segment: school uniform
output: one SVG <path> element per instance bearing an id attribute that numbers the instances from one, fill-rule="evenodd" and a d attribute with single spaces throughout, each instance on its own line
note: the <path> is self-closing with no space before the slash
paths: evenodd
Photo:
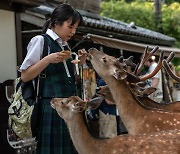
<path id="1" fill-rule="evenodd" d="M 39 128 L 37 138 L 38 143 L 37 144 L 37 154 L 71 154 L 76 153 L 70 137 L 68 129 L 64 121 L 51 106 L 50 103 L 51 99 L 55 97 L 68 97 L 73 95 L 77 95 L 77 91 L 76 86 L 74 72 L 74 66 L 71 62 L 72 58 L 71 58 L 66 61 L 70 75 L 72 77 L 68 77 L 63 63 L 62 62 L 55 64 L 50 64 L 46 67 L 45 71 L 45 75 L 42 94 L 40 102 L 40 113 L 38 117 L 40 121 L 39 124 Z M 42 48 L 44 44 L 44 40 L 43 36 L 35 36 L 30 42 L 28 46 L 28 53 L 20 69 L 25 69 L 39 61 L 43 50 Z M 67 42 L 63 42 L 52 30 L 48 29 L 47 33 L 44 36 L 48 43 L 48 53 L 50 54 L 55 52 L 59 52 L 63 50 L 63 45 L 67 45 Z M 38 57 L 34 57 L 35 54 Z"/>

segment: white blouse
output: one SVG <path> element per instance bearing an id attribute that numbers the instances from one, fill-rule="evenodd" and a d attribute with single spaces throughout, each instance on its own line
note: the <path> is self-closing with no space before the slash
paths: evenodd
<path id="1" fill-rule="evenodd" d="M 42 35 L 38 35 L 34 37 L 30 40 L 30 41 L 27 47 L 27 54 L 20 68 L 19 69 L 20 73 L 21 72 L 24 70 L 29 69 L 27 68 L 35 64 L 39 61 L 40 61 L 41 58 L 40 58 L 42 54 L 44 45 L 44 39 Z M 54 32 L 50 29 L 48 29 L 46 33 L 47 34 L 54 40 L 56 40 L 62 49 L 64 48 L 62 47 L 68 45 L 67 42 L 63 42 L 61 38 Z"/>

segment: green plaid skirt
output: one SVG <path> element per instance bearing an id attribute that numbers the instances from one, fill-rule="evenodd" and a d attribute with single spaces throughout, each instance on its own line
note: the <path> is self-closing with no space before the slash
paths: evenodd
<path id="1" fill-rule="evenodd" d="M 38 133 L 37 138 L 38 143 L 37 144 L 37 154 L 77 154 L 77 153 L 72 143 L 68 129 L 64 121 L 51 106 L 50 104 L 50 100 L 52 99 L 43 99 L 39 102 L 40 104 L 40 111 L 39 118 L 40 120 Z"/>

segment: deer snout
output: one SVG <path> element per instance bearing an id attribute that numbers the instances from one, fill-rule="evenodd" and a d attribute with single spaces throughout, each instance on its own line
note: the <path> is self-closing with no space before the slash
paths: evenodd
<path id="1" fill-rule="evenodd" d="M 96 48 L 91 48 L 87 51 L 90 52 L 97 50 Z"/>
<path id="2" fill-rule="evenodd" d="M 89 54 L 92 55 L 96 53 L 97 53 L 101 52 L 99 51 L 95 48 L 90 48 L 88 51 Z"/>
<path id="3" fill-rule="evenodd" d="M 55 99 L 52 99 L 50 103 L 52 108 L 55 109 L 56 109 L 56 103 Z"/>
<path id="4" fill-rule="evenodd" d="M 90 48 L 88 51 L 90 60 L 94 59 L 98 59 L 97 60 L 103 57 L 104 55 L 105 57 L 105 54 L 97 49 L 95 48 Z"/>
<path id="5" fill-rule="evenodd" d="M 86 59 L 89 61 L 92 59 L 92 54 L 91 56 L 88 52 Z"/>
<path id="6" fill-rule="evenodd" d="M 55 109 L 61 104 L 63 104 L 63 98 L 53 98 L 50 103 L 52 108 Z"/>
<path id="7" fill-rule="evenodd" d="M 86 52 L 88 52 L 87 56 L 87 60 L 91 61 L 90 60 L 92 59 L 92 55 L 89 53 L 91 52 L 96 48 L 91 48 Z"/>

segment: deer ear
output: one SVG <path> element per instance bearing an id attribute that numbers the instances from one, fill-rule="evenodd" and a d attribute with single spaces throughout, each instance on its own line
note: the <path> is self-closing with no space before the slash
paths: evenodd
<path id="1" fill-rule="evenodd" d="M 85 109 L 86 105 L 86 102 L 80 101 L 81 102 L 78 101 L 74 104 L 73 109 L 74 111 L 81 112 Z"/>
<path id="2" fill-rule="evenodd" d="M 99 87 L 96 87 L 96 92 L 99 92 L 101 90 L 101 86 L 97 86 Z"/>
<path id="3" fill-rule="evenodd" d="M 153 87 L 148 87 L 150 88 L 147 88 L 142 92 L 143 96 L 147 96 L 151 94 L 157 90 L 157 89 Z"/>
<path id="4" fill-rule="evenodd" d="M 109 93 L 109 89 L 107 85 L 103 86 L 99 86 L 102 88 L 98 91 L 97 90 L 97 94 L 99 94 L 103 95 L 107 93 L 108 91 Z"/>
<path id="5" fill-rule="evenodd" d="M 137 85 L 141 87 L 145 87 L 146 86 L 146 82 L 144 81 L 140 81 L 142 82 L 138 82 Z"/>
<path id="6" fill-rule="evenodd" d="M 104 97 L 100 96 L 98 97 L 96 97 L 90 100 L 87 104 L 87 108 L 90 109 L 96 109 L 98 106 L 99 108 L 99 106 L 104 99 Z"/>
<path id="7" fill-rule="evenodd" d="M 126 78 L 127 76 L 127 72 L 118 70 L 116 70 L 113 72 L 113 76 L 118 80 L 122 80 Z"/>
<path id="8" fill-rule="evenodd" d="M 140 81 L 139 77 L 132 74 L 128 72 L 125 73 L 127 74 L 126 81 L 132 83 L 136 83 Z"/>
<path id="9" fill-rule="evenodd" d="M 136 65 L 137 64 L 133 63 L 133 58 L 135 57 L 131 56 L 129 58 L 125 59 L 124 60 L 124 61 L 127 66 L 136 67 Z"/>
<path id="10" fill-rule="evenodd" d="M 124 57 L 122 56 L 121 56 L 118 58 L 117 59 L 120 63 L 124 63 L 123 62 Z"/>

